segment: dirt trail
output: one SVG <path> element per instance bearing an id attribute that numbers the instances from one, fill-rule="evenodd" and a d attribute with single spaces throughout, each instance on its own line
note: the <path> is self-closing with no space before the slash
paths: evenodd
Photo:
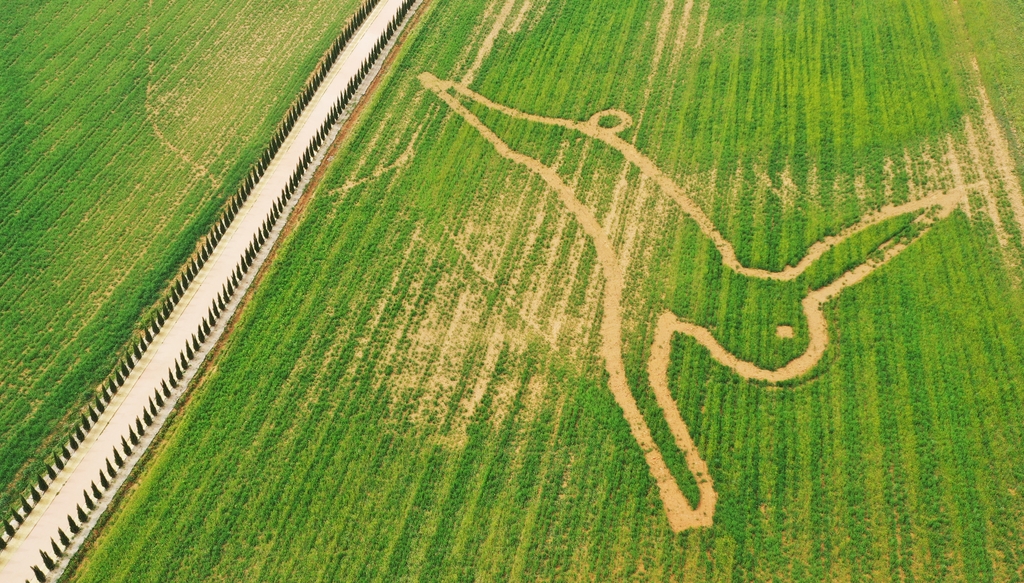
<path id="1" fill-rule="evenodd" d="M 870 259 L 847 272 L 826 286 L 810 291 L 800 303 L 808 323 L 809 343 L 805 352 L 781 368 L 774 370 L 763 369 L 750 362 L 741 360 L 721 345 L 707 328 L 680 320 L 670 312 L 664 313 L 659 321 L 659 329 L 662 325 L 670 326 L 673 331 L 687 334 L 708 349 L 714 359 L 747 379 L 778 383 L 802 376 L 815 367 L 824 354 L 829 342 L 827 324 L 821 307 L 844 289 L 858 283 L 906 249 L 908 245 L 891 241 L 882 244 L 883 256 L 879 259 Z M 946 193 L 937 193 L 905 205 L 901 205 L 885 212 L 886 218 L 893 217 L 912 211 L 937 206 L 940 210 L 936 218 L 944 218 L 966 198 L 965 188 L 958 188 Z M 914 221 L 923 226 L 914 237 L 919 237 L 929 230 L 935 219 L 923 215 Z"/>
<path id="2" fill-rule="evenodd" d="M 436 94 L 492 144 L 500 155 L 524 166 L 544 179 L 594 242 L 606 283 L 603 300 L 602 353 L 609 376 L 609 386 L 646 458 L 659 488 L 671 528 L 676 531 L 711 525 L 717 498 L 713 483 L 668 388 L 667 371 L 673 333 L 686 333 L 705 346 L 716 360 L 746 378 L 776 383 L 800 377 L 818 364 L 828 345 L 827 322 L 820 307 L 848 287 L 857 283 L 901 253 L 909 244 L 889 240 L 881 245 L 882 257 L 865 261 L 827 285 L 809 292 L 801 302 L 810 329 L 807 351 L 778 370 L 767 370 L 742 360 L 723 347 L 706 328 L 679 320 L 672 312 L 664 312 L 659 319 L 648 365 L 649 380 L 672 434 L 698 484 L 701 499 L 696 509 L 684 498 L 653 439 L 626 380 L 621 348 L 623 268 L 609 237 L 590 209 L 580 202 L 573 188 L 564 182 L 555 169 L 510 148 L 459 101 L 452 91 L 494 110 L 519 119 L 576 130 L 614 147 L 664 190 L 719 248 L 723 263 L 742 275 L 764 279 L 793 280 L 835 245 L 870 226 L 902 214 L 938 207 L 939 213 L 921 215 L 915 220 L 921 227 L 915 237 L 927 232 L 935 221 L 945 217 L 966 198 L 968 187 L 960 182 L 950 191 L 939 191 L 902 205 L 883 207 L 842 232 L 812 245 L 799 263 L 777 272 L 741 266 L 733 249 L 686 192 L 637 149 L 616 134 L 633 124 L 630 115 L 616 110 L 600 111 L 584 122 L 528 114 L 497 104 L 458 83 L 440 80 L 428 72 L 418 76 L 422 85 Z M 619 118 L 614 127 L 600 127 L 600 120 L 609 116 Z"/>
<path id="3" fill-rule="evenodd" d="M 972 64 L 978 84 L 978 96 L 984 126 L 989 139 L 989 143 L 998 173 L 1014 214 L 1023 235 L 1024 233 L 1024 194 L 1020 183 L 1014 171 L 1014 163 L 1009 144 L 1000 127 L 988 97 L 985 87 L 980 78 L 980 70 L 976 58 L 972 58 Z"/>
<path id="4" fill-rule="evenodd" d="M 632 126 L 632 117 L 624 112 L 612 109 L 598 112 L 585 122 L 541 116 L 522 112 L 494 102 L 459 83 L 443 82 L 445 86 L 480 104 L 509 116 L 527 121 L 572 129 L 605 143 L 618 151 L 631 163 L 638 167 L 642 173 L 657 183 L 698 225 L 702 232 L 712 240 L 722 256 L 722 264 L 739 274 L 753 278 L 785 281 L 794 279 L 800 275 L 827 251 L 844 240 L 869 227 L 899 215 L 924 209 L 935 205 L 935 195 L 919 199 L 899 206 L 887 205 L 875 212 L 865 215 L 860 221 L 837 234 L 823 239 L 810 246 L 802 259 L 795 265 L 787 266 L 780 271 L 776 271 L 747 267 L 740 263 L 732 245 L 718 230 L 710 219 L 691 197 L 686 189 L 680 186 L 632 144 L 619 137 L 618 133 Z M 616 116 L 620 121 L 616 126 L 606 128 L 599 125 L 599 119 Z"/>
<path id="5" fill-rule="evenodd" d="M 683 324 L 670 312 L 666 312 L 659 318 L 648 364 L 649 381 L 678 447 L 684 454 L 688 468 L 696 479 L 700 495 L 700 500 L 696 509 L 687 508 L 688 512 L 687 520 L 691 526 L 711 526 L 717 499 L 717 494 L 705 462 L 701 457 L 669 388 L 667 371 L 671 352 L 671 340 L 674 332 L 680 332 L 679 325 Z"/>
<path id="6" fill-rule="evenodd" d="M 578 200 L 574 192 L 553 169 L 532 158 L 513 150 L 448 91 L 454 83 L 439 80 L 430 73 L 423 73 L 418 77 L 424 87 L 432 91 L 494 146 L 499 155 L 523 166 L 542 177 L 577 220 L 594 243 L 598 259 L 606 280 L 603 301 L 604 315 L 601 323 L 602 353 L 609 376 L 608 385 L 617 403 L 621 407 L 632 434 L 643 452 L 651 473 L 656 480 L 671 529 L 677 532 L 690 528 L 710 524 L 713 508 L 702 507 L 707 517 L 705 521 L 691 508 L 666 464 L 637 405 L 626 379 L 621 342 L 621 303 L 623 278 L 618 259 L 609 238 L 591 211 Z M 679 429 L 687 435 L 685 423 Z M 707 488 L 712 488 L 709 478 Z M 679 435 L 675 427 L 673 433 Z"/>

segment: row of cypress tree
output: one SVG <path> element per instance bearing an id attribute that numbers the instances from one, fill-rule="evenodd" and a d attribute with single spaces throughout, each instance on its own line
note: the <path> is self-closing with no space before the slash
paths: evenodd
<path id="1" fill-rule="evenodd" d="M 83 493 L 84 508 L 79 503 L 75 517 L 67 515 L 70 537 L 59 527 L 58 540 L 51 539 L 51 549 L 56 560 L 44 550 L 39 551 L 47 572 L 53 570 L 102 497 L 113 484 L 117 473 L 170 398 L 205 340 L 272 231 L 333 126 L 350 102 L 416 0 L 405 0 L 330 111 L 328 116 L 311 140 L 292 175 L 221 290 L 197 330 L 186 343 L 168 376 L 154 392 L 142 413 L 128 429 L 127 437 L 122 437 L 120 452 L 116 446 L 106 461 L 106 469 L 99 472 L 99 488 L 95 481 Z M 12 512 L 14 520 L 3 521 L 7 540 L 0 534 L 0 551 L 6 545 L 79 446 L 126 380 L 212 253 L 298 119 L 345 46 L 380 0 L 366 0 L 325 55 L 269 143 L 267 148 L 250 170 L 236 194 L 230 198 L 222 215 L 174 283 L 152 322 L 120 362 L 82 416 L 81 422 L 58 453 L 54 453 L 54 462 L 21 499 L 21 505 Z M 45 581 L 45 574 L 37 565 L 33 570 L 38 581 Z"/>

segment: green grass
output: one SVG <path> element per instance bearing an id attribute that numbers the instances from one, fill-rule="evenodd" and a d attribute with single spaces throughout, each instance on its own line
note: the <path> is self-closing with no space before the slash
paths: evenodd
<path id="1" fill-rule="evenodd" d="M 0 325 L 4 333 L 0 343 L 0 508 L 7 508 L 44 467 L 48 454 L 61 446 L 96 385 L 108 374 L 131 336 L 256 157 L 323 51 L 337 34 L 356 1 L 296 7 L 283 3 L 216 2 L 193 5 L 159 2 L 120 7 L 104 2 L 17 3 L 7 7 L 0 29 L 0 200 Z M 312 23 L 306 10 L 323 13 Z"/>
<path id="2" fill-rule="evenodd" d="M 668 528 L 655 485 L 605 382 L 593 291 L 601 289 L 593 249 L 540 180 L 504 158 L 414 78 L 423 71 L 458 80 L 491 24 L 476 28 L 488 2 L 434 0 L 235 324 L 235 328 L 135 478 L 68 577 L 72 581 L 583 580 L 717 581 L 778 580 L 1013 580 L 1024 561 L 1022 538 L 1024 301 L 982 215 L 952 214 L 890 263 L 825 307 L 833 343 L 811 377 L 775 391 L 739 378 L 686 336 L 674 339 L 671 387 L 721 496 L 713 528 L 673 534 Z M 799 258 L 810 243 L 910 190 L 880 196 L 885 157 L 918 156 L 925 144 L 961 130 L 961 116 L 975 111 L 957 26 L 943 2 L 827 3 L 711 3 L 701 50 L 692 50 L 702 4 L 694 3 L 689 44 L 672 72 L 665 56 L 648 103 L 643 102 L 662 5 L 648 2 L 552 0 L 542 15 L 528 14 L 517 35 L 501 34 L 473 84 L 485 96 L 525 111 L 580 120 L 611 106 L 645 119 L 626 135 L 676 177 L 717 174 L 715 195 L 701 200 L 747 264 L 778 267 Z M 906 229 L 910 215 L 879 223 L 829 252 L 801 278 L 785 283 L 748 280 L 723 269 L 716 248 L 656 189 L 645 200 L 640 175 L 610 149 L 565 131 L 470 107 L 512 147 L 554 165 L 609 227 L 620 251 L 632 226 L 638 229 L 627 271 L 623 339 L 629 383 L 671 468 L 691 497 L 695 490 L 647 383 L 646 362 L 657 316 L 665 309 L 712 328 L 724 346 L 762 366 L 778 366 L 804 350 L 807 337 L 798 300 Z M 776 187 L 787 164 L 802 194 L 788 202 L 758 181 L 763 170 Z M 484 371 L 489 377 L 473 415 L 462 417 Z M 556 317 L 565 323 L 558 343 L 545 340 L 546 326 Z M 776 338 L 777 324 L 794 325 L 796 339 Z M 393 165 L 415 135 L 414 154 L 404 165 Z M 862 175 L 872 196 L 857 197 L 855 175 Z M 808 194 L 813 168 L 818 171 L 818 194 Z M 620 175 L 630 195 L 615 198 Z M 510 332 L 491 345 L 498 323 Z"/>

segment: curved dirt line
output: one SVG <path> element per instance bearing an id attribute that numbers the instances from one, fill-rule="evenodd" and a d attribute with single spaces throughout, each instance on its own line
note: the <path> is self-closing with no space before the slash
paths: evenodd
<path id="1" fill-rule="evenodd" d="M 557 194 L 561 202 L 572 213 L 593 242 L 606 281 L 603 302 L 604 315 L 601 322 L 602 354 L 609 377 L 608 385 L 630 428 L 631 433 L 643 452 L 651 473 L 657 484 L 670 526 L 675 533 L 690 528 L 710 525 L 715 498 L 699 506 L 704 512 L 695 511 L 684 496 L 657 446 L 629 388 L 625 373 L 621 343 L 621 304 L 623 277 L 616 254 L 609 238 L 591 211 L 577 199 L 574 192 L 553 169 L 534 159 L 512 149 L 478 118 L 449 93 L 452 83 L 440 80 L 430 73 L 421 73 L 418 78 L 422 85 L 433 92 L 492 144 L 499 155 L 525 167 L 540 176 Z M 673 434 L 678 436 L 680 430 L 689 438 L 684 422 L 680 427 L 673 428 Z M 700 459 L 694 446 L 691 454 Z M 707 488 L 714 490 L 708 477 Z"/>
<path id="2" fill-rule="evenodd" d="M 933 202 L 938 195 L 927 197 L 901 205 L 887 205 L 872 213 L 866 215 L 859 221 L 835 235 L 826 237 L 810 246 L 801 260 L 795 265 L 787 266 L 780 271 L 774 271 L 744 266 L 739 261 L 732 245 L 717 229 L 701 208 L 696 204 L 685 189 L 677 184 L 650 159 L 630 143 L 619 137 L 618 133 L 631 126 L 633 122 L 630 115 L 622 111 L 611 109 L 596 113 L 588 120 L 584 122 L 525 113 L 494 102 L 459 83 L 444 81 L 445 86 L 480 104 L 514 118 L 532 122 L 572 129 L 599 140 L 620 152 L 628 161 L 636 166 L 649 178 L 655 181 L 698 225 L 701 231 L 712 240 L 722 256 L 722 264 L 741 275 L 755 278 L 785 281 L 795 279 L 831 248 L 866 228 L 898 215 L 924 209 L 940 203 Z M 620 118 L 616 126 L 606 128 L 599 125 L 601 119 L 610 116 Z"/>
<path id="3" fill-rule="evenodd" d="M 861 218 L 858 222 L 835 235 L 826 237 L 810 246 L 802 259 L 796 264 L 777 272 L 740 265 L 732 246 L 685 191 L 632 144 L 620 138 L 617 134 L 632 125 L 633 121 L 628 113 L 612 109 L 596 113 L 584 122 L 524 113 L 494 102 L 458 83 L 437 80 L 431 76 L 439 94 L 444 93 L 447 102 L 459 102 L 446 91 L 450 89 L 480 104 L 514 118 L 572 129 L 602 141 L 618 151 L 664 190 L 716 245 L 722 256 L 722 263 L 737 273 L 752 278 L 786 281 L 793 280 L 803 273 L 829 250 L 850 237 L 872 226 L 894 217 L 935 207 L 941 208 L 936 218 L 945 218 L 967 195 L 967 188 L 960 184 L 948 191 L 941 191 L 901 205 L 887 205 Z M 845 288 L 855 284 L 899 254 L 907 245 L 889 245 L 882 259 L 870 260 L 847 272 L 827 286 L 809 292 L 801 302 L 809 330 L 809 344 L 805 352 L 779 369 L 768 370 L 738 358 L 721 345 L 707 328 L 679 321 L 678 331 L 690 335 L 709 350 L 715 359 L 745 378 L 776 383 L 793 379 L 809 372 L 820 360 L 828 345 L 827 323 L 820 307 Z M 618 124 L 603 128 L 599 121 L 609 117 L 618 118 Z M 916 220 L 927 225 L 918 235 L 928 230 L 933 220 L 924 215 Z"/>
<path id="4" fill-rule="evenodd" d="M 732 369 L 738 374 L 748 379 L 778 383 L 799 377 L 811 371 L 823 357 L 829 342 L 827 322 L 821 307 L 846 288 L 857 284 L 873 272 L 889 262 L 907 248 L 911 242 L 897 243 L 890 239 L 882 244 L 883 256 L 878 259 L 869 259 L 823 287 L 808 292 L 801 302 L 802 308 L 808 324 L 809 343 L 805 352 L 782 367 L 774 370 L 763 369 L 752 363 L 740 359 L 723 347 L 707 328 L 680 320 L 670 312 L 664 312 L 657 326 L 669 326 L 673 331 L 687 334 L 708 349 L 712 357 L 721 364 Z M 923 226 L 914 236 L 914 240 L 929 230 L 936 220 L 944 218 L 967 196 L 963 189 L 955 189 L 947 193 L 936 194 L 893 209 L 909 208 L 915 210 L 937 206 L 940 210 L 934 219 L 923 214 L 914 221 Z M 895 212 L 888 216 L 896 216 L 910 211 Z M 664 357 L 667 366 L 667 353 Z"/>
<path id="5" fill-rule="evenodd" d="M 745 378 L 776 383 L 800 377 L 818 365 L 828 346 L 828 326 L 821 306 L 899 255 L 909 244 L 890 239 L 880 245 L 881 258 L 869 259 L 824 286 L 808 292 L 801 303 L 809 328 L 809 343 L 804 353 L 777 370 L 767 370 L 735 356 L 720 344 L 707 328 L 683 321 L 667 310 L 659 318 L 648 364 L 649 381 L 674 438 L 698 484 L 700 500 L 696 509 L 690 506 L 664 462 L 626 381 L 621 346 L 621 304 L 623 277 L 620 262 L 610 240 L 591 210 L 581 203 L 553 168 L 512 149 L 457 99 L 452 90 L 480 104 L 514 118 L 572 129 L 609 144 L 661 186 L 716 244 L 724 264 L 743 276 L 777 280 L 794 280 L 832 247 L 866 228 L 902 214 L 938 207 L 938 213 L 921 215 L 914 221 L 921 226 L 914 238 L 928 231 L 934 222 L 947 216 L 967 196 L 967 188 L 961 184 L 948 191 L 941 191 L 902 205 L 887 205 L 840 232 L 811 246 L 801 261 L 778 272 L 741 266 L 731 245 L 687 193 L 636 148 L 616 135 L 634 123 L 628 113 L 616 110 L 600 111 L 584 122 L 528 114 L 497 104 L 457 83 L 440 80 L 428 72 L 420 74 L 420 82 L 439 97 L 492 144 L 500 155 L 527 168 L 545 180 L 593 241 L 607 282 L 603 298 L 602 353 L 609 376 L 609 386 L 648 462 L 651 473 L 656 480 L 671 528 L 675 531 L 711 525 L 717 498 L 706 463 L 702 460 L 668 387 L 667 371 L 673 333 L 685 333 L 707 348 L 714 359 Z M 601 127 L 600 121 L 611 116 L 619 120 L 613 127 Z"/>
<path id="6" fill-rule="evenodd" d="M 672 433 L 677 446 L 684 454 L 688 468 L 696 480 L 701 498 L 696 509 L 689 509 L 692 526 L 711 526 L 717 499 L 717 493 L 705 462 L 701 457 L 669 388 L 667 371 L 670 360 L 672 337 L 682 323 L 671 312 L 667 311 L 659 317 L 648 365 L 649 381 Z"/>

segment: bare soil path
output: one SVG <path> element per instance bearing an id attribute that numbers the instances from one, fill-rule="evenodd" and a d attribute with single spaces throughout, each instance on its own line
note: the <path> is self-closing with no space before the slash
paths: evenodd
<path id="1" fill-rule="evenodd" d="M 671 529 L 677 532 L 690 528 L 711 525 L 717 498 L 710 475 L 669 390 L 667 374 L 672 337 L 676 332 L 689 335 L 706 347 L 715 359 L 745 378 L 777 383 L 804 375 L 820 361 L 828 345 L 828 328 L 821 306 L 900 254 L 911 242 L 885 241 L 879 248 L 882 256 L 867 260 L 823 287 L 809 291 L 801 303 L 810 328 L 807 351 L 778 370 L 766 370 L 735 356 L 720 344 L 707 328 L 683 321 L 667 310 L 658 320 L 648 366 L 649 380 L 674 438 L 699 486 L 700 500 L 695 508 L 686 500 L 653 439 L 626 380 L 621 346 L 623 273 L 620 260 L 606 232 L 590 209 L 581 203 L 574 190 L 561 179 L 556 170 L 511 148 L 459 101 L 460 96 L 516 119 L 572 129 L 610 145 L 661 187 L 716 245 L 724 265 L 741 275 L 759 279 L 794 280 L 833 247 L 864 229 L 893 217 L 938 207 L 938 212 L 922 214 L 915 220 L 919 225 L 915 238 L 928 231 L 934 222 L 945 217 L 966 199 L 968 188 L 960 183 L 948 191 L 936 192 L 905 204 L 885 206 L 837 234 L 813 244 L 798 263 L 778 272 L 744 266 L 738 260 L 734 249 L 687 192 L 633 145 L 617 135 L 634 123 L 628 113 L 616 110 L 600 111 L 584 122 L 525 113 L 494 102 L 468 88 L 465 84 L 441 80 L 426 71 L 418 79 L 480 133 L 503 157 L 521 165 L 543 178 L 593 241 L 606 282 L 603 296 L 602 353 L 609 376 L 609 387 L 621 409 L 657 483 Z M 600 121 L 614 116 L 619 123 L 603 128 Z"/>

